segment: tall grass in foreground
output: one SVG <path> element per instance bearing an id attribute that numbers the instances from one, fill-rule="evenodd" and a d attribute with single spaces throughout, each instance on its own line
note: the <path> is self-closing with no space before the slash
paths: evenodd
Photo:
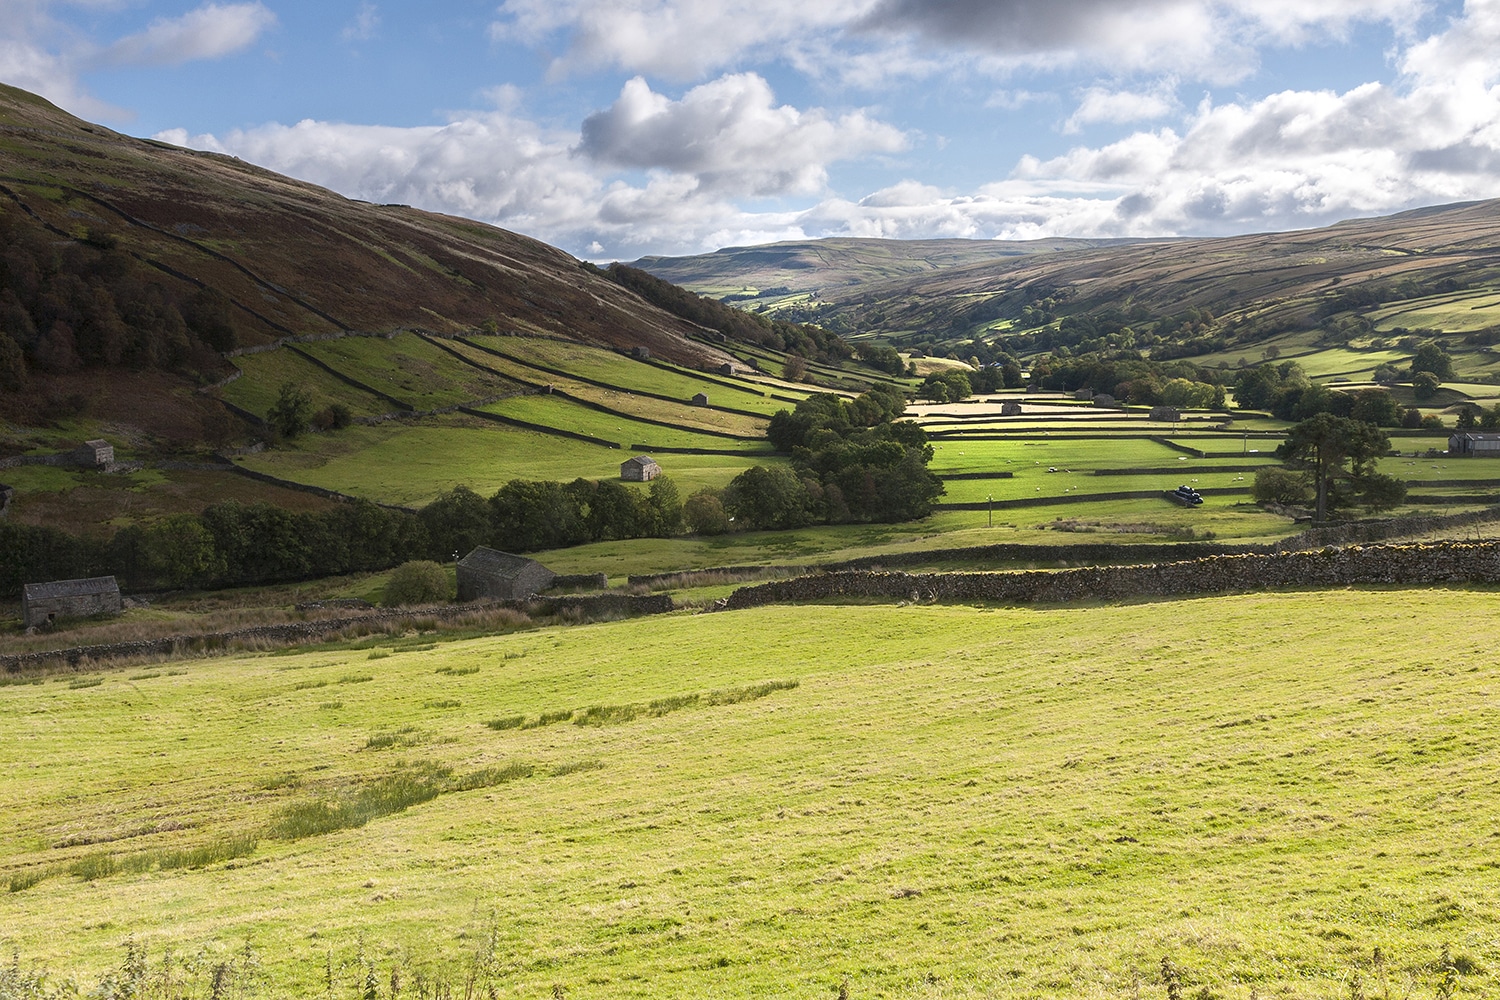
<path id="1" fill-rule="evenodd" d="M 371 956 L 362 937 L 337 960 L 332 947 L 307 960 L 299 996 L 354 997 L 363 1000 L 448 1000 L 498 997 L 518 970 L 501 955 L 499 928 L 492 913 L 486 927 L 460 932 L 458 939 L 474 941 L 467 953 L 419 960 L 411 947 L 387 948 L 381 957 Z M 246 1000 L 271 995 L 257 953 L 249 942 L 215 962 L 206 949 L 182 957 L 167 949 L 159 961 L 151 962 L 145 948 L 130 937 L 123 944 L 124 958 L 91 987 L 24 964 L 14 950 L 8 964 L 0 964 L 0 1000 L 53 1000 L 82 996 L 113 1000 Z M 1453 1000 L 1462 990 L 1460 975 L 1446 944 L 1436 961 L 1412 963 L 1419 973 L 1392 987 L 1381 948 L 1375 948 L 1371 959 L 1353 958 L 1355 966 L 1336 992 L 1318 993 L 1318 1000 L 1422 1000 Z M 1193 973 L 1164 955 L 1154 970 L 1133 970 L 1128 995 L 1133 1000 L 1226 1000 L 1230 997 L 1252 1000 L 1285 992 L 1275 982 L 1228 994 L 1195 983 Z M 849 975 L 828 970 L 829 992 L 841 1000 L 875 996 Z M 569 985 L 555 981 L 548 992 L 555 998 L 570 996 Z M 724 969 L 733 963 L 721 956 L 710 969 Z M 1373 977 L 1366 988 L 1365 972 Z"/>
<path id="2" fill-rule="evenodd" d="M 568 709 L 545 712 L 532 719 L 519 715 L 496 718 L 483 723 L 490 729 L 500 731 L 515 729 L 533 729 L 568 721 L 580 726 L 603 726 L 626 723 L 641 718 L 655 718 L 685 709 L 727 705 L 760 699 L 778 691 L 796 689 L 800 681 L 791 680 L 772 680 L 750 685 L 707 692 L 670 696 L 646 702 L 590 706 L 580 709 Z"/>

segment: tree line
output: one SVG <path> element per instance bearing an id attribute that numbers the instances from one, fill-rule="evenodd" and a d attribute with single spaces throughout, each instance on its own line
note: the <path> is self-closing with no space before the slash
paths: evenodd
<path id="1" fill-rule="evenodd" d="M 198 514 L 174 514 L 152 524 L 126 526 L 107 539 L 72 535 L 58 529 L 0 520 L 0 597 L 18 598 L 24 583 L 113 574 L 127 590 L 234 587 L 384 570 L 410 560 L 427 559 L 448 562 L 479 545 L 524 552 L 604 540 L 669 535 L 682 529 L 682 504 L 670 479 L 658 476 L 644 492 L 614 482 L 579 479 L 569 483 L 511 481 L 487 499 L 460 485 L 414 513 L 356 500 L 319 512 L 293 512 L 268 504 L 227 501 L 211 505 Z"/>

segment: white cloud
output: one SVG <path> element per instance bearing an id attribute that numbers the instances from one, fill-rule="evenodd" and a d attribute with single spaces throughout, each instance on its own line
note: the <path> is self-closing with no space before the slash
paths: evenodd
<path id="1" fill-rule="evenodd" d="M 275 15 L 260 2 L 229 4 L 208 4 L 175 18 L 163 18 L 153 21 L 144 31 L 121 39 L 103 49 L 92 61 L 102 65 L 140 65 L 155 66 L 176 65 L 190 61 L 219 58 L 249 46 L 277 21 Z"/>
<path id="2" fill-rule="evenodd" d="M 857 112 L 834 119 L 819 109 L 804 111 L 776 103 L 771 88 L 761 76 L 751 73 L 728 75 L 695 88 L 676 101 L 654 92 L 640 76 L 626 82 L 618 100 L 609 108 L 588 117 L 583 123 L 579 151 L 599 162 L 630 168 L 659 169 L 695 176 L 702 187 L 743 196 L 766 196 L 813 193 L 825 186 L 828 163 L 875 153 L 893 153 L 908 145 L 900 131 Z"/>
<path id="3" fill-rule="evenodd" d="M 1071 134 L 1079 132 L 1083 126 L 1102 122 L 1115 124 L 1163 118 L 1177 109 L 1177 104 L 1170 81 L 1152 92 L 1112 91 L 1102 87 L 1092 87 L 1086 90 L 1078 107 L 1063 125 L 1063 132 Z"/>
<path id="4" fill-rule="evenodd" d="M 569 35 L 566 52 L 554 62 L 555 73 L 607 66 L 677 79 L 694 79 L 734 63 L 747 53 L 759 52 L 770 58 L 794 58 L 801 39 L 818 32 L 835 31 L 870 7 L 872 0 L 576 0 L 505 0 L 491 29 L 492 37 L 540 45 L 560 31 Z"/>

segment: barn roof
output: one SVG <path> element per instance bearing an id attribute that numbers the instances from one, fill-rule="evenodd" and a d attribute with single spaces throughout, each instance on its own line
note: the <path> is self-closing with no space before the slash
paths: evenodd
<path id="1" fill-rule="evenodd" d="M 459 561 L 458 565 L 466 569 L 502 579 L 511 579 L 517 577 L 527 566 L 542 566 L 537 561 L 521 556 L 482 546 L 478 546 Z"/>
<path id="2" fill-rule="evenodd" d="M 120 592 L 115 576 L 49 582 L 24 585 L 23 594 L 25 600 L 30 601 L 77 597 Z"/>
<path id="3" fill-rule="evenodd" d="M 1500 441 L 1500 433 L 1485 432 L 1458 431 L 1449 436 L 1456 438 L 1466 438 L 1472 441 Z"/>
<path id="4" fill-rule="evenodd" d="M 644 467 L 657 464 L 654 458 L 645 455 L 641 455 L 626 460 L 622 465 L 635 464 Z"/>
<path id="5" fill-rule="evenodd" d="M 92 439 L 84 442 L 85 446 L 95 449 L 109 448 L 111 446 L 108 441 L 101 439 Z"/>

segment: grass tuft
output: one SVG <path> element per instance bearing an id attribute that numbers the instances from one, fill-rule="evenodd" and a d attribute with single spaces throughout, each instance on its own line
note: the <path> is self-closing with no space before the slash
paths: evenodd
<path id="1" fill-rule="evenodd" d="M 390 732 L 378 733 L 368 738 L 364 746 L 366 750 L 377 750 L 401 747 L 411 747 L 431 741 L 431 734 L 420 730 L 414 726 L 405 726 L 397 730 Z"/>
<path id="2" fill-rule="evenodd" d="M 561 777 L 571 774 L 603 769 L 605 765 L 597 759 L 586 759 L 562 764 L 554 766 L 549 772 L 550 777 Z"/>
<path id="3" fill-rule="evenodd" d="M 470 675 L 479 672 L 480 667 L 475 665 L 464 667 L 453 667 L 445 666 L 436 668 L 435 673 L 456 676 Z"/>
<path id="4" fill-rule="evenodd" d="M 525 717 L 520 715 L 506 717 L 493 719 L 486 722 L 485 725 L 492 730 L 500 731 L 522 727 L 525 722 Z"/>
<path id="5" fill-rule="evenodd" d="M 430 709 L 449 709 L 461 707 L 461 701 L 453 699 L 435 699 L 423 701 L 423 708 Z"/>

